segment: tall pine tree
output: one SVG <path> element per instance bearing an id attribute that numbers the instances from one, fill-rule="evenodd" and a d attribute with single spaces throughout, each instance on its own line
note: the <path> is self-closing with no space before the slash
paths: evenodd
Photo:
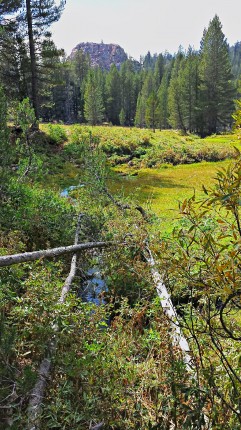
<path id="1" fill-rule="evenodd" d="M 170 83 L 168 91 L 168 100 L 169 122 L 173 128 L 181 129 L 185 134 L 187 130 L 185 123 L 185 106 L 183 94 L 183 83 L 181 77 L 182 71 L 184 66 L 185 58 L 184 54 L 180 48 L 175 60 L 174 65 L 172 70 Z"/>
<path id="2" fill-rule="evenodd" d="M 59 5 L 56 5 L 55 0 L 2 0 L 0 4 L 1 26 L 5 33 L 18 40 L 22 40 L 27 47 L 29 62 L 30 86 L 30 95 L 35 112 L 36 118 L 38 118 L 40 111 L 39 88 L 39 82 L 41 78 L 41 72 L 42 62 L 41 53 L 43 52 L 42 45 L 45 38 L 49 36 L 48 27 L 59 19 L 65 4 L 65 0 L 60 0 Z"/>
<path id="3" fill-rule="evenodd" d="M 156 92 L 153 91 L 148 98 L 146 104 L 145 120 L 148 127 L 152 129 L 154 133 L 155 131 L 155 130 L 159 124 L 160 111 L 159 106 L 159 100 Z"/>
<path id="4" fill-rule="evenodd" d="M 112 64 L 109 72 L 106 78 L 106 90 L 107 98 L 106 103 L 107 109 L 107 117 L 110 122 L 115 125 L 119 125 L 119 116 L 121 108 L 121 93 L 120 76 L 116 66 Z"/>
<path id="5" fill-rule="evenodd" d="M 171 71 L 169 66 L 164 73 L 158 92 L 159 104 L 159 127 L 163 129 L 171 128 L 170 127 L 168 120 L 169 113 L 168 112 L 168 91 L 170 79 Z"/>
<path id="6" fill-rule="evenodd" d="M 201 83 L 200 87 L 201 97 L 200 107 L 201 115 L 199 130 L 201 135 L 208 135 L 224 129 L 231 121 L 231 114 L 234 108 L 233 98 L 235 94 L 234 87 L 232 80 L 231 68 L 228 45 L 222 30 L 222 26 L 217 14 L 210 22 L 207 30 L 205 29 L 201 43 L 200 56 L 200 73 Z"/>
<path id="7" fill-rule="evenodd" d="M 101 88 L 99 82 L 98 75 L 96 70 L 89 70 L 85 91 L 84 104 L 84 111 L 85 117 L 88 123 L 92 125 L 96 125 L 102 122 L 104 115 L 104 109 Z"/>
<path id="8" fill-rule="evenodd" d="M 183 122 L 186 130 L 194 133 L 197 129 L 198 114 L 199 92 L 199 69 L 198 65 L 199 61 L 199 57 L 197 53 L 190 46 L 189 48 L 179 72 L 179 84 L 181 89 L 182 99 L 182 108 Z"/>
<path id="9" fill-rule="evenodd" d="M 122 65 L 120 71 L 121 96 L 121 112 L 123 109 L 125 120 L 125 125 L 133 125 L 135 116 L 135 112 L 138 94 L 138 80 L 136 72 L 134 70 L 134 66 L 132 60 L 126 60 Z"/>

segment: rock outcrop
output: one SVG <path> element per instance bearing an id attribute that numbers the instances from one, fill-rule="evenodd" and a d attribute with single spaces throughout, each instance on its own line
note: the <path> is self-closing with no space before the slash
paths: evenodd
<path id="1" fill-rule="evenodd" d="M 120 46 L 116 44 L 95 43 L 89 42 L 84 43 L 80 43 L 73 49 L 69 58 L 73 58 L 77 51 L 82 50 L 86 54 L 88 54 L 90 58 L 90 62 L 92 67 L 98 66 L 106 70 L 110 70 L 111 64 L 115 64 L 118 69 L 119 69 L 122 63 L 128 59 L 127 55 L 124 50 Z"/>

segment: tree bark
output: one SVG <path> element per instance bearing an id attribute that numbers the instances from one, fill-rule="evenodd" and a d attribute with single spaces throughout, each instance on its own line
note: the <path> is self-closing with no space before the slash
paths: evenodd
<path id="1" fill-rule="evenodd" d="M 31 0 L 26 0 L 26 5 L 27 19 L 28 29 L 29 47 L 30 55 L 31 77 L 32 101 L 32 102 L 35 114 L 37 121 L 39 118 L 39 106 L 38 101 L 37 80 L 37 65 L 35 47 L 33 32 L 33 24 L 32 17 L 31 4 Z"/>
<path id="2" fill-rule="evenodd" d="M 104 248 L 116 245 L 118 245 L 112 242 L 86 242 L 88 243 L 77 244 L 69 246 L 36 251 L 18 254 L 2 256 L 0 258 L 0 267 L 4 267 L 22 263 L 29 261 L 34 261 L 43 258 L 56 257 L 60 255 L 69 254 L 79 252 L 85 250 L 99 248 Z"/>

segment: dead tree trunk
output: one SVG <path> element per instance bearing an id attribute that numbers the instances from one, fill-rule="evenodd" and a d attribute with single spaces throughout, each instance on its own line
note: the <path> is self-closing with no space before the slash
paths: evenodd
<path id="1" fill-rule="evenodd" d="M 36 251 L 18 254 L 2 256 L 0 258 L 0 267 L 4 267 L 29 261 L 34 261 L 43 258 L 56 257 L 61 255 L 74 253 L 89 249 L 102 248 L 108 247 L 116 245 L 112 242 L 86 242 L 88 243 L 77 244 L 69 246 Z"/>
<path id="2" fill-rule="evenodd" d="M 167 316 L 170 322 L 172 329 L 172 342 L 173 346 L 179 347 L 183 354 L 183 358 L 186 365 L 188 371 L 193 370 L 191 364 L 190 348 L 186 339 L 182 333 L 178 320 L 178 317 L 170 296 L 163 281 L 161 276 L 158 271 L 153 257 L 150 248 L 146 247 L 147 254 L 146 259 L 149 264 L 151 268 L 152 277 L 154 281 L 156 288 L 157 293 L 160 299 L 163 311 Z"/>
<path id="3" fill-rule="evenodd" d="M 161 276 L 156 267 L 156 263 L 148 246 L 146 246 L 146 253 L 145 257 L 147 261 L 151 268 L 151 272 L 158 296 L 159 296 L 162 308 L 170 323 L 172 330 L 171 336 L 172 340 L 172 346 L 177 347 L 182 351 L 183 359 L 187 370 L 193 378 L 197 380 L 197 375 L 194 367 L 192 364 L 192 358 L 190 354 L 190 350 L 188 342 L 184 336 L 181 329 L 178 319 L 177 313 L 173 304 L 170 296 L 165 285 Z M 204 412 L 204 417 L 205 425 L 201 427 L 202 430 L 206 430 L 211 429 L 211 423 L 207 415 L 206 416 Z M 175 428 L 175 426 L 169 428 L 171 430 Z"/>

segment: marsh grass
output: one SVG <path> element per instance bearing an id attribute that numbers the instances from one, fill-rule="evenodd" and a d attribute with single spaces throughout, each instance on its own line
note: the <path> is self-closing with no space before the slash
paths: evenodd
<path id="1" fill-rule="evenodd" d="M 228 165 L 231 161 L 227 160 L 222 162 L 213 163 L 209 162 L 205 162 L 187 165 L 170 166 L 165 168 L 153 169 L 147 168 L 138 170 L 138 174 L 132 177 L 130 173 L 137 172 L 125 165 L 120 168 L 115 168 L 116 178 L 110 181 L 109 186 L 112 192 L 125 197 L 129 196 L 133 201 L 137 202 L 153 212 L 159 218 L 162 234 L 170 233 L 179 218 L 179 205 L 184 199 L 189 198 L 195 193 L 197 199 L 205 197 L 202 187 L 204 184 L 207 189 L 214 183 L 217 170 Z"/>
<path id="2" fill-rule="evenodd" d="M 79 142 L 87 139 L 93 141 L 106 155 L 109 161 L 112 166 L 129 162 L 133 166 L 137 168 L 154 167 L 158 167 L 164 163 L 175 165 L 196 163 L 204 161 L 219 161 L 234 157 L 235 153 L 234 146 L 240 147 L 240 143 L 236 136 L 232 134 L 224 135 L 216 135 L 206 139 L 202 139 L 195 135 L 191 134 L 184 136 L 177 131 L 171 130 L 158 130 L 154 133 L 150 130 L 134 128 L 114 127 L 106 127 L 102 126 L 92 127 L 78 125 L 66 128 L 66 133 L 69 137 L 70 141 L 76 140 L 78 135 Z"/>
<path id="3" fill-rule="evenodd" d="M 78 125 L 60 125 L 69 139 L 64 145 L 65 149 L 68 145 L 71 153 L 71 145 L 80 146 L 85 142 L 91 142 L 102 149 L 113 168 L 114 176 L 109 180 L 108 185 L 112 193 L 116 194 L 121 198 L 128 199 L 140 204 L 151 211 L 159 220 L 163 234 L 170 233 L 179 217 L 179 203 L 195 194 L 198 199 L 204 197 L 202 190 L 202 184 L 207 188 L 213 184 L 215 175 L 219 168 L 227 166 L 235 153 L 234 147 L 241 149 L 241 143 L 235 134 L 215 135 L 202 139 L 195 135 L 182 136 L 177 131 L 169 130 L 156 130 L 155 134 L 151 130 L 132 128 L 98 126 L 94 127 Z M 49 177 L 49 185 L 54 184 L 63 187 L 67 185 L 76 185 L 81 175 L 81 166 L 77 167 L 75 162 L 66 161 L 59 171 Z M 48 125 L 44 124 L 40 128 L 48 134 L 49 130 Z"/>

